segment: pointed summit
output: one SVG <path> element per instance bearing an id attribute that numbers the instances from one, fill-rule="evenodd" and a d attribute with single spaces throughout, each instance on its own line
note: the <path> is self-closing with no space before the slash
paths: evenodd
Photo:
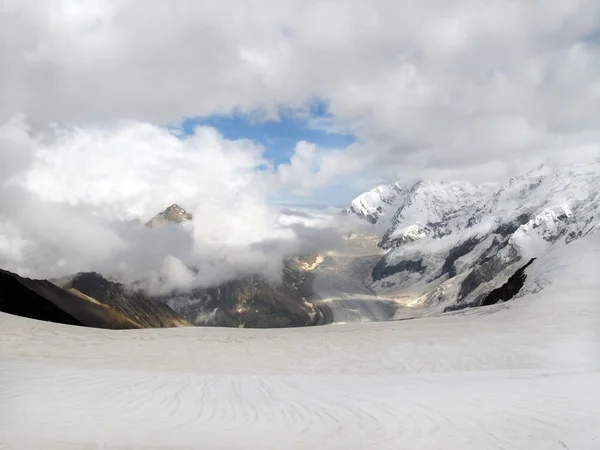
<path id="1" fill-rule="evenodd" d="M 192 219 L 192 215 L 180 206 L 176 204 L 173 204 L 158 214 L 145 224 L 150 228 L 157 228 L 165 225 L 170 222 L 175 223 L 179 223 L 190 220 Z"/>

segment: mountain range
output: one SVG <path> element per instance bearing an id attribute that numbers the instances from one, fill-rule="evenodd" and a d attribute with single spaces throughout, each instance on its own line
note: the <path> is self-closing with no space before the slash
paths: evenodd
<path id="1" fill-rule="evenodd" d="M 281 282 L 274 283 L 258 275 L 248 275 L 211 287 L 198 287 L 184 293 L 176 292 L 161 296 L 151 295 L 135 285 L 126 285 L 116 280 L 110 280 L 98 273 L 78 273 L 55 280 L 31 280 L 7 271 L 0 271 L 0 311 L 36 319 L 68 324 L 110 329 L 175 327 L 200 325 L 262 328 L 304 326 L 325 323 L 327 313 L 324 307 L 317 306 L 307 299 L 314 297 L 311 287 L 313 274 L 307 269 L 315 259 L 315 255 L 293 257 L 284 262 Z M 155 216 L 144 225 L 150 228 L 158 228 L 170 223 L 178 224 L 192 219 L 192 215 L 179 205 L 173 204 Z"/>
<path id="2" fill-rule="evenodd" d="M 356 197 L 343 213 L 354 215 L 371 224 L 372 232 L 379 235 L 378 247 L 387 251 L 375 265 L 365 284 L 379 295 L 395 298 L 403 306 L 401 314 L 432 314 L 490 303 L 489 295 L 509 280 L 514 283 L 520 277 L 510 278 L 523 266 L 553 247 L 567 245 L 587 234 L 600 223 L 600 162 L 595 162 L 558 167 L 541 166 L 526 174 L 512 178 L 504 185 L 477 185 L 467 182 L 441 182 L 421 181 L 408 185 L 397 182 L 377 187 Z"/>
<path id="3" fill-rule="evenodd" d="M 505 301 L 543 288 L 548 281 L 538 277 L 545 273 L 538 259 L 553 249 L 571 244 L 600 226 L 600 162 L 556 167 L 541 166 L 502 185 L 424 181 L 407 184 L 397 182 L 377 187 L 356 197 L 342 213 L 363 219 L 367 233 L 345 238 L 347 243 L 361 249 L 361 254 L 299 255 L 284 261 L 281 282 L 273 282 L 259 275 L 247 275 L 210 287 L 196 287 L 185 293 L 177 292 L 159 296 L 149 294 L 135 285 L 126 285 L 97 273 L 79 273 L 56 280 L 31 280 L 6 271 L 0 271 L 0 311 L 33 318 L 68 324 L 112 329 L 177 327 L 198 325 L 259 328 L 308 326 L 351 320 L 364 320 L 363 314 L 371 314 L 373 320 L 402 319 L 441 314 Z M 179 205 L 173 204 L 144 224 L 150 229 L 191 220 L 193 216 Z"/>

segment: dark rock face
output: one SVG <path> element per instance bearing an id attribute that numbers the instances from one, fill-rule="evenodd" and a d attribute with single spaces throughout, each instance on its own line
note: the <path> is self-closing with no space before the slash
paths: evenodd
<path id="1" fill-rule="evenodd" d="M 191 324 L 165 304 L 155 301 L 140 291 L 136 291 L 122 284 L 109 281 L 99 274 L 95 273 L 78 273 L 63 287 L 74 289 L 108 306 L 146 328 L 159 328 L 185 326 L 191 326 Z"/>
<path id="2" fill-rule="evenodd" d="M 40 320 L 72 325 L 76 325 L 83 326 L 84 324 L 79 320 L 67 313 L 43 296 L 37 293 L 34 287 L 39 290 L 52 287 L 50 282 L 24 279 L 15 274 L 0 270 L 0 311 L 10 314 Z"/>
<path id="3" fill-rule="evenodd" d="M 568 244 L 586 235 L 593 229 L 589 226 L 598 218 L 591 216 L 582 224 L 581 228 L 577 231 L 573 231 L 568 234 L 565 239 L 565 243 Z"/>
<path id="4" fill-rule="evenodd" d="M 197 325 L 230 326 L 254 328 L 294 327 L 316 325 L 327 322 L 322 312 L 307 300 L 316 298 L 312 286 L 314 274 L 300 270 L 298 266 L 302 259 L 285 261 L 282 281 L 275 283 L 260 276 L 252 275 L 233 280 L 214 287 L 194 289 L 190 294 L 182 295 L 169 299 L 163 297 L 162 301 L 166 301 L 185 318 Z M 208 323 L 203 317 L 208 311 L 214 311 L 214 315 Z M 310 258 L 303 262 L 311 262 Z"/>
<path id="5" fill-rule="evenodd" d="M 473 301 L 459 303 L 449 306 L 444 309 L 444 312 L 458 311 L 469 308 L 474 308 L 480 306 L 487 306 L 508 301 L 514 298 L 519 292 L 525 283 L 527 276 L 524 271 L 536 260 L 533 257 L 529 262 L 520 268 L 500 287 L 492 290 L 490 292 L 481 294 Z"/>
<path id="6" fill-rule="evenodd" d="M 29 318 L 73 325 L 115 329 L 146 328 L 160 328 L 199 325 L 262 328 L 319 325 L 328 321 L 323 312 L 306 299 L 315 299 L 312 289 L 313 274 L 298 270 L 291 261 L 285 267 L 282 283 L 274 283 L 257 276 L 248 276 L 206 289 L 198 289 L 172 300 L 178 302 L 177 312 L 167 305 L 168 298 L 157 298 L 119 283 L 113 282 L 96 273 L 80 273 L 58 286 L 46 280 L 29 280 L 8 272 L 0 271 L 0 311 Z M 204 311 L 216 311 L 209 322 L 200 319 L 199 314 Z"/>
<path id="7" fill-rule="evenodd" d="M 462 282 L 460 290 L 457 297 L 458 304 L 469 294 L 482 284 L 490 281 L 512 264 L 513 264 L 520 258 L 516 252 L 509 252 L 502 257 L 499 254 L 500 250 L 506 248 L 509 244 L 508 238 L 522 225 L 526 223 L 530 220 L 530 214 L 526 213 L 520 215 L 513 221 L 502 224 L 492 231 L 493 234 L 497 235 L 490 246 L 478 259 L 473 265 L 473 269 Z M 466 250 L 470 247 L 472 242 L 467 241 Z M 473 250 L 474 246 L 469 251 Z"/>
<path id="8" fill-rule="evenodd" d="M 498 234 L 505 238 L 515 233 L 520 226 L 528 222 L 531 216 L 526 213 L 518 216 L 514 221 L 502 224 L 497 227 L 492 233 L 494 234 Z"/>
<path id="9" fill-rule="evenodd" d="M 463 256 L 467 255 L 469 253 L 481 242 L 481 238 L 476 237 L 472 237 L 455 247 L 451 249 L 445 261 L 440 273 L 436 278 L 447 274 L 449 278 L 456 276 L 456 269 L 454 265 L 457 260 Z"/>
<path id="10" fill-rule="evenodd" d="M 423 265 L 423 260 L 421 259 L 415 261 L 409 260 L 405 260 L 393 265 L 388 265 L 385 257 L 378 261 L 373 270 L 371 275 L 373 280 L 377 281 L 395 274 L 406 271 L 412 273 L 418 273 L 423 274 L 427 268 L 427 267 Z"/>
<path id="11" fill-rule="evenodd" d="M 445 309 L 444 307 L 443 313 L 453 312 L 462 310 L 467 309 L 473 306 L 472 304 L 466 303 L 458 303 L 446 307 Z"/>
<path id="12" fill-rule="evenodd" d="M 512 299 L 516 296 L 523 286 L 526 280 L 525 270 L 534 262 L 536 258 L 532 258 L 529 262 L 520 268 L 500 287 L 492 290 L 490 292 L 481 294 L 473 301 L 454 304 L 449 306 L 444 309 L 444 313 L 482 306 L 487 306 L 507 301 Z"/>
<path id="13" fill-rule="evenodd" d="M 523 286 L 526 279 L 525 270 L 534 262 L 536 258 L 532 258 L 529 262 L 516 271 L 507 281 L 504 285 L 491 291 L 488 295 L 483 298 L 479 304 L 481 306 L 485 306 L 507 301 L 515 297 Z"/>
<path id="14" fill-rule="evenodd" d="M 499 256 L 499 251 L 508 246 L 508 241 L 501 241 L 495 238 L 490 246 L 478 259 L 473 265 L 474 269 L 469 273 L 463 281 L 459 292 L 457 298 L 459 302 L 480 285 L 490 281 L 510 265 L 517 261 L 520 257 L 513 251 L 512 257 L 508 258 Z"/>
<path id="15" fill-rule="evenodd" d="M 478 217 L 474 216 L 473 216 L 469 218 L 466 224 L 466 228 L 471 228 L 479 222 L 479 221 Z"/>
<path id="16" fill-rule="evenodd" d="M 506 261 L 496 256 L 491 258 L 480 265 L 476 266 L 467 276 L 463 281 L 457 299 L 460 301 L 482 284 L 489 282 L 515 261 Z"/>
<path id="17" fill-rule="evenodd" d="M 59 287 L 48 281 L 27 279 L 6 271 L 0 270 L 0 310 L 7 313 L 33 319 L 48 321 L 72 325 L 78 325 L 98 328 L 119 329 L 128 329 L 141 328 L 141 326 L 106 305 L 99 304 L 87 299 L 82 296 Z"/>

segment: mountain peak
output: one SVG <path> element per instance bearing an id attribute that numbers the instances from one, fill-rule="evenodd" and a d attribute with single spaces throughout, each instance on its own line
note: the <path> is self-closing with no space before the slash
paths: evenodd
<path id="1" fill-rule="evenodd" d="M 150 228 L 156 228 L 164 225 L 168 223 L 179 223 L 190 220 L 194 217 L 183 208 L 177 204 L 172 204 L 164 210 L 158 214 L 145 224 Z"/>

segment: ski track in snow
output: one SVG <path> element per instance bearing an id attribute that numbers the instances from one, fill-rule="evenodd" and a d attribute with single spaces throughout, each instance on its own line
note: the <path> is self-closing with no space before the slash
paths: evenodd
<path id="1" fill-rule="evenodd" d="M 201 328 L 122 331 L 70 327 L 0 314 L 0 449 L 249 449 L 472 449 L 597 450 L 600 446 L 600 283 L 597 276 L 600 233 L 560 250 L 579 257 L 568 270 L 556 263 L 562 272 L 545 290 L 499 305 L 417 320 L 271 330 Z"/>

